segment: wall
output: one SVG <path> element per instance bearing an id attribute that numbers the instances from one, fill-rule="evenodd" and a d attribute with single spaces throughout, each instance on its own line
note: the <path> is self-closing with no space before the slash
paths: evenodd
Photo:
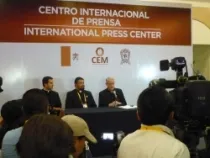
<path id="1" fill-rule="evenodd" d="M 195 70 L 199 70 L 207 79 L 210 79 L 210 53 L 210 6 L 210 2 L 200 2 L 180 0 L 145 0 L 148 1 L 162 2 L 175 3 L 180 3 L 191 4 L 192 6 L 192 20 L 193 18 L 192 25 L 192 35 L 193 50 L 194 54 L 193 57 L 196 64 L 194 64 L 194 68 Z"/>
<path id="2" fill-rule="evenodd" d="M 210 7 L 208 8 L 204 8 L 196 7 L 198 8 L 193 8 L 193 12 L 192 16 L 194 20 L 192 25 L 193 27 L 193 45 L 194 43 L 193 49 L 194 55 L 193 57 L 195 62 L 194 67 L 195 70 L 199 70 L 201 74 L 205 76 L 209 81 L 210 79 L 210 18 L 209 20 L 210 14 Z"/>
<path id="3" fill-rule="evenodd" d="M 194 45 L 193 50 L 194 48 L 193 52 L 194 66 L 194 70 L 197 71 L 198 71 L 203 75 L 209 80 L 210 80 L 210 45 Z"/>
<path id="4" fill-rule="evenodd" d="M 193 44 L 204 45 L 210 45 L 210 24 L 210 19 L 209 21 L 210 13 L 210 2 L 198 2 L 187 0 L 145 0 L 143 1 L 152 2 L 163 2 L 168 3 L 182 4 L 188 4 L 192 5 L 192 18 L 193 20 L 192 25 L 193 31 L 192 29 L 193 39 Z M 135 2 L 140 0 L 131 0 Z"/>
<path id="5" fill-rule="evenodd" d="M 196 45 L 210 45 L 210 19 L 209 21 L 210 13 L 210 8 L 201 8 L 195 7 L 197 8 L 193 8 L 192 13 L 193 22 L 192 26 L 193 30 L 193 44 Z"/>

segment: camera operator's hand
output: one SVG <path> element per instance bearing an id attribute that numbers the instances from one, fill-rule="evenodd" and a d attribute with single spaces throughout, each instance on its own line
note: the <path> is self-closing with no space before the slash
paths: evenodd
<path id="1" fill-rule="evenodd" d="M 62 118 L 64 115 L 65 117 L 65 113 L 64 109 L 60 109 L 59 117 Z"/>
<path id="2" fill-rule="evenodd" d="M 55 112 L 53 113 L 60 117 L 63 117 L 65 114 L 64 109 L 63 109 L 59 107 L 54 107 L 50 109 Z"/>
<path id="3" fill-rule="evenodd" d="M 54 107 L 53 110 L 59 111 L 59 115 L 58 115 L 60 118 L 64 116 L 65 114 L 64 109 L 56 107 Z"/>
<path id="4" fill-rule="evenodd" d="M 57 107 L 53 107 L 53 110 L 58 110 L 58 111 L 62 109 L 63 108 Z"/>

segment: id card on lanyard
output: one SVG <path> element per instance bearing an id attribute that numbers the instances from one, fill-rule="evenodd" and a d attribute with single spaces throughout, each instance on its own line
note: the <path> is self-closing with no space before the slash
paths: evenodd
<path id="1" fill-rule="evenodd" d="M 84 95 L 84 103 L 83 103 L 80 93 L 77 92 L 79 98 L 81 103 L 83 106 L 83 108 L 88 108 L 87 101 L 85 94 Z"/>

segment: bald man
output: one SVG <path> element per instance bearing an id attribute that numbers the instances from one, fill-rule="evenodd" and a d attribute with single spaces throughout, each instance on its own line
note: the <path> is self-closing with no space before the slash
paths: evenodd
<path id="1" fill-rule="evenodd" d="M 107 88 L 99 93 L 99 107 L 113 107 L 127 105 L 124 95 L 122 90 L 118 88 L 115 88 L 115 82 L 114 78 L 109 77 L 109 78 L 106 79 L 106 84 Z"/>

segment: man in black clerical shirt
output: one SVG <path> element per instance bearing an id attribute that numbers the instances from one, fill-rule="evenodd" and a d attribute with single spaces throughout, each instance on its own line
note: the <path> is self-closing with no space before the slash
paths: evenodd
<path id="1" fill-rule="evenodd" d="M 127 104 L 122 90 L 118 88 L 115 88 L 115 82 L 114 78 L 113 78 L 110 77 L 106 79 L 106 84 L 107 88 L 99 93 L 99 107 L 113 107 L 125 105 Z"/>
<path id="2" fill-rule="evenodd" d="M 54 91 L 53 90 L 53 78 L 49 76 L 47 76 L 43 78 L 42 81 L 43 86 L 43 90 L 45 93 L 49 101 L 50 106 L 55 109 L 58 108 L 58 109 L 61 108 L 61 101 L 58 93 Z"/>
<path id="3" fill-rule="evenodd" d="M 75 80 L 75 88 L 74 90 L 67 93 L 65 108 L 85 108 L 96 107 L 96 104 L 93 97 L 91 92 L 89 91 L 84 90 L 85 86 L 84 83 L 84 79 L 80 77 L 77 77 Z"/>

